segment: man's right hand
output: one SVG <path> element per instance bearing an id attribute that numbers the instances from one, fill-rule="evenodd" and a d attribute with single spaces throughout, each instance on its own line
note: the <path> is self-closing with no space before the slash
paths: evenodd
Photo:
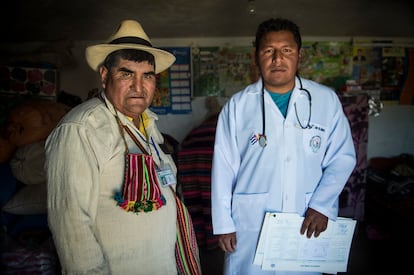
<path id="1" fill-rule="evenodd" d="M 236 248 L 237 240 L 236 236 L 236 232 L 232 232 L 234 233 L 223 234 L 218 236 L 218 243 L 221 249 L 225 252 L 234 252 Z"/>

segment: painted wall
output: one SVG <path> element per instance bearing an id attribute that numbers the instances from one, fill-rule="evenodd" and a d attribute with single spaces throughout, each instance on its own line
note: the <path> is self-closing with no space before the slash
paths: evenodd
<path id="1" fill-rule="evenodd" d="M 378 117 L 370 116 L 369 118 L 368 135 L 368 160 L 372 157 L 390 157 L 398 155 L 402 153 L 408 153 L 414 155 L 414 105 L 390 105 L 385 104 Z"/>
<path id="2" fill-rule="evenodd" d="M 386 104 L 379 116 L 369 118 L 369 127 L 368 158 L 376 156 L 392 156 L 404 153 L 414 154 L 414 106 L 390 105 Z M 90 69 L 86 63 L 84 56 L 85 46 L 96 43 L 93 41 L 77 41 L 71 50 L 74 60 L 72 66 L 64 67 L 60 69 L 60 90 L 80 96 L 82 100 L 86 99 L 89 91 L 100 86 L 98 74 Z M 205 118 L 207 111 L 204 105 L 205 98 L 201 97 L 193 98 L 192 105 L 193 112 L 191 114 L 165 115 L 160 115 L 159 126 L 160 130 L 172 136 L 181 142 L 189 132 Z M 204 46 L 221 46 L 219 45 L 231 46 L 233 42 L 241 46 L 251 46 L 252 38 L 246 37 L 228 39 L 222 38 L 204 38 L 189 40 L 176 39 L 162 40 L 152 40 L 153 44 L 159 46 L 191 46 L 195 45 Z M 334 38 L 323 38 L 326 39 L 336 39 Z"/>

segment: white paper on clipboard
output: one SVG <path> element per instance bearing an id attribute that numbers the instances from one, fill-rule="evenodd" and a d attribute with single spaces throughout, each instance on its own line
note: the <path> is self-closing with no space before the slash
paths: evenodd
<path id="1" fill-rule="evenodd" d="M 356 221 L 348 218 L 339 218 L 335 221 L 328 220 L 328 229 L 321 233 L 318 238 L 313 237 L 309 238 L 300 234 L 300 228 L 304 218 L 295 213 L 278 213 L 268 212 L 265 216 L 254 260 L 254 264 L 261 265 L 263 270 L 305 271 L 314 272 L 320 272 L 334 274 L 338 272 L 346 272 L 348 261 L 349 253 L 356 225 Z"/>
<path id="2" fill-rule="evenodd" d="M 262 265 L 264 256 L 265 246 L 265 237 L 267 234 L 266 230 L 268 229 L 269 217 L 266 217 L 272 214 L 272 212 L 266 212 L 263 224 L 261 230 L 259 238 L 259 241 L 257 246 L 255 255 L 253 263 L 255 265 Z"/>

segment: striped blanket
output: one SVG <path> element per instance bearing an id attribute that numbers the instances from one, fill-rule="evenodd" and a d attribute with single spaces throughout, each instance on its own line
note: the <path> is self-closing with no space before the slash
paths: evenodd
<path id="1" fill-rule="evenodd" d="M 211 216 L 211 170 L 214 142 L 215 133 L 218 115 L 216 114 L 208 118 L 190 132 L 182 142 L 180 151 L 177 156 L 178 171 L 177 176 L 178 182 L 181 186 L 182 196 L 192 218 L 194 228 L 199 246 L 204 246 L 208 249 L 213 249 L 218 246 L 217 239 L 213 234 Z"/>

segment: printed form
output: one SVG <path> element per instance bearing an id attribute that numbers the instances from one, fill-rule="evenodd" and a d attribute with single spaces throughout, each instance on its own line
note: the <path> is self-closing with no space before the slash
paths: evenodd
<path id="1" fill-rule="evenodd" d="M 338 217 L 336 221 L 329 220 L 327 230 L 323 232 L 316 239 L 313 235 L 310 239 L 300 233 L 300 228 L 304 218 L 295 213 L 281 213 L 267 212 L 265 216 L 254 260 L 254 264 L 261 265 L 263 270 L 305 271 L 318 272 L 333 274 L 340 272 L 346 272 L 347 268 L 349 254 L 356 225 L 356 221 L 352 219 Z"/>

